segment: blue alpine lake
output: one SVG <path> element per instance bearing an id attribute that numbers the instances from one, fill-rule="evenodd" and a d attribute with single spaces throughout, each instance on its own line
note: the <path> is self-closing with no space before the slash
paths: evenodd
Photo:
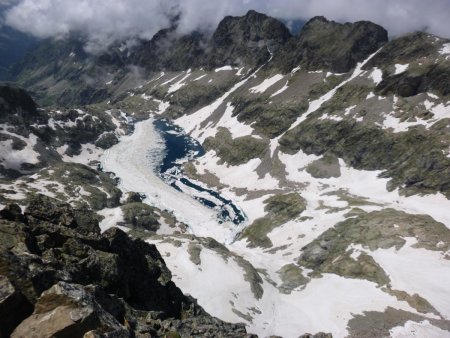
<path id="1" fill-rule="evenodd" d="M 183 174 L 182 167 L 182 162 L 189 160 L 193 160 L 204 155 L 205 151 L 199 142 L 185 134 L 182 128 L 165 119 L 156 119 L 154 123 L 155 127 L 164 139 L 166 146 L 165 154 L 161 162 L 159 169 L 159 174 L 163 180 L 174 188 L 180 191 L 188 189 L 198 192 L 200 196 L 192 196 L 206 206 L 213 209 L 217 210 L 218 218 L 222 221 L 230 221 L 237 225 L 246 220 L 243 211 L 236 206 L 232 201 L 225 198 L 215 191 L 203 187 L 193 182 Z"/>

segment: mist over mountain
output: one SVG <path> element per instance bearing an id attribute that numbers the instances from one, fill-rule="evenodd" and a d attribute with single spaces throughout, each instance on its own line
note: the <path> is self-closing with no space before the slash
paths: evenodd
<path id="1" fill-rule="evenodd" d="M 4 24 L 3 19 L 5 11 L 12 6 L 12 3 L 4 3 L 0 4 L 0 56 L 1 54 L 0 63 L 0 80 L 3 80 L 7 74 L 9 68 L 15 63 L 19 62 L 25 55 L 29 51 L 39 43 L 39 39 L 28 33 L 24 33 Z"/>
<path id="2" fill-rule="evenodd" d="M 424 2 L 419 0 L 401 1 L 378 0 L 369 2 L 363 2 L 355 0 L 331 0 L 301 1 L 283 0 L 279 1 L 261 0 L 204 1 L 198 0 L 171 0 L 167 1 L 155 0 L 84 0 L 80 2 L 53 0 L 46 1 L 26 0 L 17 0 L 6 12 L 5 23 L 16 29 L 42 38 L 63 36 L 73 31 L 85 35 L 88 39 L 87 48 L 94 52 L 103 49 L 116 41 L 139 38 L 149 39 L 160 30 L 169 27 L 173 18 L 179 17 L 177 32 L 183 35 L 195 31 L 212 33 L 222 18 L 228 15 L 244 15 L 248 10 L 253 9 L 283 20 L 307 20 L 314 16 L 323 15 L 330 19 L 343 23 L 361 20 L 368 20 L 386 27 L 392 36 L 414 31 L 425 31 L 444 37 L 450 37 L 450 30 L 447 20 L 450 10 L 450 3 L 446 0 L 435 0 Z"/>

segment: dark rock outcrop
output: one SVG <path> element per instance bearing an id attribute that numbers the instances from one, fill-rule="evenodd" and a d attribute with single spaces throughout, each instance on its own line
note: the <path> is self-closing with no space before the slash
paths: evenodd
<path id="1" fill-rule="evenodd" d="M 450 94 L 450 84 L 448 80 L 450 77 L 450 61 L 443 58 L 440 62 L 436 62 L 436 58 L 440 57 L 439 50 L 441 43 L 437 43 L 440 39 L 432 35 L 421 32 L 411 33 L 388 42 L 378 54 L 376 55 L 365 65 L 364 69 L 369 70 L 375 67 L 383 70 L 383 81 L 377 85 L 376 90 L 377 94 L 382 95 L 394 94 L 404 97 L 414 96 L 420 93 L 431 92 L 444 96 Z M 395 64 L 399 64 L 408 65 L 406 71 L 396 74 L 393 72 Z M 441 42 L 448 42 L 448 40 Z"/>
<path id="2" fill-rule="evenodd" d="M 176 32 L 174 28 L 160 30 L 151 40 L 142 42 L 136 49 L 130 59 L 132 63 L 144 68 L 149 71 L 169 70 L 178 71 L 185 70 L 189 68 L 195 68 L 204 65 L 206 59 L 207 45 L 207 37 L 201 33 L 195 32 L 188 35 L 181 36 Z"/>
<path id="3" fill-rule="evenodd" d="M 174 27 L 160 31 L 149 41 L 142 44 L 131 57 L 132 62 L 151 71 L 162 70 L 172 70 L 177 71 L 201 67 L 213 68 L 225 65 L 244 66 L 249 66 L 253 67 L 261 64 L 269 59 L 270 54 L 278 50 L 291 36 L 288 29 L 280 22 L 275 19 L 254 11 L 249 11 L 246 15 L 238 17 L 227 16 L 219 24 L 211 38 L 204 34 L 197 32 L 182 36 L 177 33 Z"/>
<path id="4" fill-rule="evenodd" d="M 247 337 L 244 325 L 225 323 L 208 315 L 193 299 L 184 295 L 171 280 L 171 274 L 156 247 L 139 240 L 132 239 L 119 229 L 111 229 L 100 235 L 98 224 L 93 214 L 88 211 L 73 210 L 70 206 L 41 195 L 36 195 L 22 216 L 17 206 L 10 205 L 0 213 L 0 312 L 3 313 L 5 304 L 10 304 L 8 311 L 15 316 L 0 316 L 1 336 L 7 336 L 15 329 L 13 336 L 28 336 L 33 332 L 43 332 L 40 336 L 66 334 L 70 336 L 80 336 L 91 331 L 93 335 L 122 337 L 135 336 L 162 336 L 171 332 L 186 336 L 202 336 Z"/>
<path id="5" fill-rule="evenodd" d="M 338 73 L 348 72 L 355 67 L 357 63 L 365 59 L 388 41 L 388 35 L 386 30 L 380 26 L 367 21 L 362 21 L 351 23 L 340 24 L 333 21 L 329 21 L 323 17 L 315 17 L 306 23 L 298 36 L 290 40 L 282 50 L 274 57 L 274 64 L 279 68 L 287 72 L 299 64 L 308 70 L 327 70 Z"/>
<path id="6" fill-rule="evenodd" d="M 434 64 L 424 67 L 417 71 L 407 71 L 396 75 L 392 75 L 384 78 L 376 88 L 376 93 L 383 96 L 394 94 L 403 97 L 408 97 L 416 95 L 420 93 L 433 92 L 443 96 L 450 95 L 450 83 L 448 80 L 450 77 L 450 61 L 446 64 Z"/>
<path id="7" fill-rule="evenodd" d="M 260 65 L 268 60 L 271 54 L 279 50 L 291 36 L 290 32 L 282 23 L 275 19 L 254 11 L 249 11 L 245 16 L 239 17 L 234 17 L 228 16 L 223 19 L 218 26 L 212 38 L 212 44 L 213 50 L 209 59 L 209 63 L 216 66 L 225 65 L 249 66 L 253 67 Z"/>
<path id="8" fill-rule="evenodd" d="M 220 23 L 212 35 L 196 31 L 183 35 L 177 30 L 176 21 L 169 27 L 159 31 L 149 40 L 140 42 L 138 46 L 128 48 L 117 43 L 104 52 L 94 55 L 87 54 L 83 47 L 85 43 L 82 37 L 72 36 L 65 40 L 53 41 L 48 39 L 26 56 L 24 60 L 15 66 L 10 78 L 33 90 L 42 105 L 57 104 L 61 106 L 96 103 L 105 100 L 116 92 L 131 73 L 145 74 L 162 71 L 179 71 L 199 68 L 212 69 L 226 65 L 254 68 L 263 65 L 272 57 L 271 67 L 286 73 L 299 65 L 308 70 L 326 70 L 339 73 L 348 72 L 387 41 L 387 31 L 374 23 L 364 21 L 342 24 L 330 21 L 322 17 L 313 18 L 303 27 L 298 36 L 293 37 L 286 26 L 275 18 L 251 10 L 245 15 L 237 17 L 227 16 Z M 114 73 L 114 81 L 110 81 L 110 75 Z M 107 87 L 106 82 L 113 84 Z"/>
<path id="9" fill-rule="evenodd" d="M 287 132 L 280 140 L 280 145 L 283 152 L 294 154 L 300 149 L 308 154 L 323 155 L 327 152 L 343 159 L 353 167 L 357 169 L 372 170 L 385 170 L 382 176 L 392 178 L 390 185 L 391 190 L 397 187 L 410 194 L 420 192 L 431 193 L 440 192 L 450 197 L 450 189 L 449 168 L 450 161 L 443 152 L 444 146 L 435 135 L 426 134 L 423 130 L 413 129 L 403 133 L 393 134 L 375 127 L 361 125 L 353 121 L 328 121 L 309 118 L 303 123 Z"/>
<path id="10" fill-rule="evenodd" d="M 17 114 L 17 116 L 25 120 L 30 121 L 34 120 L 37 114 L 37 108 L 35 103 L 28 93 L 24 90 L 20 88 L 11 85 L 5 84 L 0 86 L 0 122 L 5 122 L 12 118 L 12 115 Z"/>

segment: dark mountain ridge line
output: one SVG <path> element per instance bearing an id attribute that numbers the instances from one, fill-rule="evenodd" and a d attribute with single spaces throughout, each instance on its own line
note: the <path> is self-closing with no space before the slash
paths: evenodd
<path id="1" fill-rule="evenodd" d="M 254 11 L 249 11 L 246 15 L 238 17 L 227 16 L 219 24 L 211 36 L 200 32 L 194 32 L 187 35 L 179 35 L 174 26 L 161 30 L 151 39 L 129 48 L 119 42 L 111 46 L 106 52 L 96 55 L 88 55 L 83 48 L 84 40 L 73 33 L 67 40 L 46 40 L 12 68 L 8 80 L 15 81 L 31 92 L 44 105 L 55 103 L 59 105 L 89 104 L 103 101 L 115 93 L 104 84 L 113 76 L 115 83 L 123 81 L 129 73 L 137 69 L 146 77 L 157 71 L 178 71 L 203 68 L 209 70 L 228 65 L 238 67 L 256 68 L 262 65 L 273 55 L 273 61 L 266 67 L 278 72 L 287 73 L 295 66 L 300 65 L 307 70 L 316 70 L 320 68 L 334 72 L 347 72 L 382 45 L 388 41 L 386 30 L 380 26 L 366 21 L 342 24 L 327 20 L 323 17 L 314 17 L 303 26 L 298 35 L 293 36 L 285 25 L 276 19 Z M 45 91 L 53 85 L 58 89 L 50 92 Z"/>

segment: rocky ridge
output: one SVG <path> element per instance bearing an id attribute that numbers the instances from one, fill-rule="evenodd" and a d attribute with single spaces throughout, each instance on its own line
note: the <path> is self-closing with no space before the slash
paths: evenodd
<path id="1" fill-rule="evenodd" d="M 275 19 L 251 10 L 244 17 L 225 17 L 211 36 L 197 32 L 180 36 L 176 30 L 176 26 L 162 30 L 149 41 L 143 41 L 136 47 L 114 45 L 106 51 L 94 56 L 88 55 L 83 49 L 83 39 L 74 35 L 67 40 L 57 41 L 48 40 L 29 53 L 23 60 L 12 68 L 10 79 L 33 91 L 41 104 L 64 106 L 95 103 L 117 94 L 156 71 L 179 71 L 191 68 L 204 68 L 209 70 L 227 65 L 254 68 L 263 65 L 272 55 L 276 56 L 271 66 L 285 73 L 290 71 L 294 65 L 300 64 L 307 69 L 314 70 L 324 67 L 336 72 L 346 72 L 355 66 L 357 61 L 364 59 L 387 41 L 387 32 L 381 27 L 369 22 L 348 23 L 344 25 L 320 17 L 314 18 L 307 22 L 298 36 L 292 36 L 284 24 Z M 345 46 L 340 43 L 336 46 L 335 41 L 345 41 Z M 53 56 L 49 61 L 47 55 Z"/>
<path id="2" fill-rule="evenodd" d="M 80 212 L 67 205 L 42 195 L 36 195 L 23 214 L 18 205 L 10 204 L 0 212 L 1 274 L 1 299 L 0 303 L 2 336 L 20 337 L 39 336 L 130 337 L 178 337 L 182 336 L 213 337 L 249 337 L 243 325 L 225 323 L 208 315 L 193 299 L 184 295 L 171 280 L 171 274 L 155 246 L 130 238 L 120 229 L 111 229 L 101 235 L 97 220 L 92 213 Z"/>

